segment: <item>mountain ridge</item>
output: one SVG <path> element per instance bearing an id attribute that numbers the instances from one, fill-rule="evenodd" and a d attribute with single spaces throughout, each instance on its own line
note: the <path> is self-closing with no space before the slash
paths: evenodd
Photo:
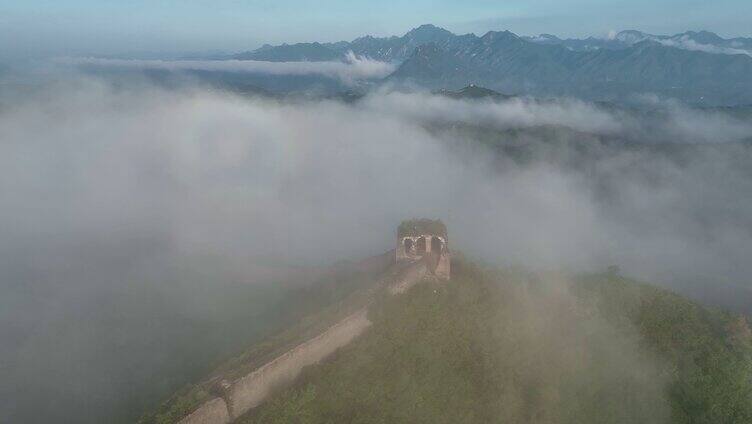
<path id="1" fill-rule="evenodd" d="M 624 49 L 646 40 L 655 41 L 670 47 L 689 50 L 696 50 L 724 54 L 743 54 L 752 55 L 752 37 L 742 37 L 724 38 L 707 30 L 687 31 L 671 35 L 657 35 L 631 29 L 612 34 L 606 37 L 564 38 L 545 33 L 535 36 L 518 35 L 506 30 L 490 30 L 479 36 L 473 33 L 455 34 L 445 29 L 432 24 L 423 24 L 406 32 L 401 36 L 376 37 L 371 35 L 360 36 L 350 41 L 342 41 L 325 43 L 311 42 L 275 45 L 266 44 L 254 50 L 239 53 L 229 56 L 234 59 L 259 60 L 274 50 L 301 51 L 296 60 L 329 60 L 306 57 L 304 51 L 315 47 L 326 53 L 327 58 L 333 54 L 342 55 L 348 51 L 378 60 L 399 61 L 406 59 L 419 44 L 433 43 L 441 44 L 451 40 L 455 42 L 486 38 L 499 33 L 510 34 L 519 39 L 538 44 L 561 45 L 573 51 L 591 51 L 603 48 L 612 49 Z M 682 41 L 692 41 L 695 45 L 680 42 Z"/>
<path id="2" fill-rule="evenodd" d="M 289 388 L 279 387 L 264 402 L 233 421 L 241 423 L 334 422 L 491 422 L 505 416 L 508 421 L 523 421 L 533 411 L 548 422 L 668 422 L 677 423 L 746 422 L 752 415 L 752 332 L 745 316 L 706 308 L 675 293 L 620 276 L 618 270 L 583 275 L 539 274 L 531 271 L 480 266 L 455 251 L 454 274 L 449 281 L 422 280 L 397 297 L 368 288 L 383 266 L 382 259 L 369 260 L 356 268 L 377 273 L 347 290 L 351 294 L 319 304 L 324 308 L 305 317 L 299 324 L 254 346 L 215 371 L 224 376 L 244 374 L 263 352 L 286 340 L 295 340 L 309 327 L 326 327 L 336 314 L 361 304 L 364 292 L 374 296 L 366 317 L 373 325 L 349 345 L 341 347 L 329 358 L 305 367 Z M 196 404 L 210 398 L 221 380 L 214 377 L 199 385 L 185 388 L 153 414 L 144 415 L 140 422 L 166 424 L 180 421 Z M 231 422 L 226 417 L 203 422 Z"/>
<path id="3" fill-rule="evenodd" d="M 726 39 L 712 32 L 703 30 L 697 31 L 687 31 L 671 35 L 657 35 L 635 30 L 624 30 L 617 33 L 613 33 L 606 37 L 569 38 L 563 39 L 551 34 L 542 34 L 535 36 L 522 36 L 529 41 L 542 44 L 560 45 L 575 51 L 591 51 L 601 49 L 622 49 L 627 48 L 639 42 L 648 40 L 657 42 L 664 45 L 688 50 L 697 50 L 722 54 L 743 54 L 752 55 L 752 38 L 738 37 Z"/>
<path id="4" fill-rule="evenodd" d="M 562 294 L 543 281 L 556 277 L 538 277 L 484 268 L 460 259 L 457 276 L 443 285 L 419 284 L 400 297 L 385 298 L 368 312 L 374 326 L 356 341 L 322 363 L 308 368 L 293 387 L 279 391 L 269 401 L 239 419 L 239 423 L 330 422 L 528 422 L 532 416 L 543 422 L 656 422 L 744 422 L 752 416 L 749 401 L 752 387 L 745 377 L 750 375 L 750 330 L 746 319 L 707 310 L 672 293 L 609 273 L 577 277 Z"/>
<path id="5" fill-rule="evenodd" d="M 496 91 L 522 93 L 537 96 L 569 96 L 601 101 L 619 101 L 626 97 L 649 93 L 693 103 L 712 105 L 735 105 L 752 103 L 752 39 L 738 38 L 726 40 L 710 32 L 687 32 L 671 36 L 657 36 L 633 30 L 623 31 L 608 39 L 564 40 L 549 34 L 535 38 L 520 36 L 509 31 L 489 31 L 481 36 L 473 34 L 457 35 L 437 26 L 426 24 L 413 29 L 402 36 L 383 37 L 363 36 L 350 42 L 285 44 L 280 46 L 265 46 L 257 50 L 231 56 L 235 59 L 281 61 L 321 61 L 344 60 L 348 54 L 396 64 L 396 70 L 384 80 L 393 84 L 419 85 L 432 90 L 441 89 L 456 90 L 474 83 Z"/>

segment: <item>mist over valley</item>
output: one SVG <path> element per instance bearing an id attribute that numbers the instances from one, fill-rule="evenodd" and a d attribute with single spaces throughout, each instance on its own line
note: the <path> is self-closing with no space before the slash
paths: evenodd
<path id="1" fill-rule="evenodd" d="M 629 30 L 598 39 L 518 36 L 510 32 L 459 35 L 427 24 L 398 37 L 359 37 L 350 42 L 267 45 L 251 51 L 182 57 L 68 56 L 8 65 L 0 74 L 0 422 L 154 423 L 184 422 L 209 402 L 222 403 L 233 422 L 743 422 L 752 416 L 752 278 L 752 63 L 750 39 L 692 31 L 667 37 Z M 274 388 L 262 404 L 242 413 L 233 400 L 243 376 L 351 320 L 357 310 L 370 326 L 326 359 L 306 366 L 291 384 Z M 446 227 L 437 251 L 451 253 L 452 277 L 428 276 L 398 296 L 385 295 L 384 287 L 420 262 L 395 266 L 396 229 L 406 218 L 438 218 Z"/>

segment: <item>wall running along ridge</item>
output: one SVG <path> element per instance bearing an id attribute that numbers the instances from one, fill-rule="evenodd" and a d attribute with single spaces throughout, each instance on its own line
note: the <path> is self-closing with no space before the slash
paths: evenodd
<path id="1" fill-rule="evenodd" d="M 223 398 L 217 397 L 204 403 L 192 413 L 179 421 L 179 424 L 227 424 L 261 404 L 273 390 L 292 383 L 305 366 L 316 364 L 350 342 L 365 331 L 371 324 L 367 317 L 367 308 L 363 308 L 332 326 L 317 336 L 297 346 L 246 375 L 226 385 Z M 429 275 L 429 269 L 425 261 L 421 260 L 412 264 L 391 277 L 392 281 L 388 283 L 387 290 L 392 294 L 402 293 Z"/>
<path id="2" fill-rule="evenodd" d="M 229 391 L 230 408 L 233 419 L 240 416 L 261 403 L 273 389 L 292 382 L 298 375 L 303 367 L 317 363 L 325 358 L 339 348 L 346 345 L 372 324 L 367 317 L 367 310 L 363 309 L 333 326 L 318 336 L 294 348 L 281 356 L 266 364 L 250 374 L 237 380 Z"/>
<path id="3" fill-rule="evenodd" d="M 387 288 L 390 294 L 395 295 L 403 293 L 423 279 L 428 275 L 428 266 L 425 260 L 419 260 L 396 276 L 394 282 Z"/>

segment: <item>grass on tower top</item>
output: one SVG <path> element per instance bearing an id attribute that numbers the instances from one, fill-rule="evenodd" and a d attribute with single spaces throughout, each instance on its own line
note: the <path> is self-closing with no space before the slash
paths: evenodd
<path id="1" fill-rule="evenodd" d="M 435 220 L 422 218 L 420 219 L 412 219 L 403 221 L 398 228 L 398 237 L 429 235 L 436 235 L 445 238 L 447 237 L 447 230 L 445 224 L 440 220 Z"/>

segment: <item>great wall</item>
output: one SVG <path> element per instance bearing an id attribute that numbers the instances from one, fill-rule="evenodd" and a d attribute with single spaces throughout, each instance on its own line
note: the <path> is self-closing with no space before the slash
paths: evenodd
<path id="1" fill-rule="evenodd" d="M 337 350 L 345 346 L 367 330 L 371 324 L 366 306 L 336 323 L 317 335 L 301 343 L 245 375 L 230 382 L 222 381 L 216 384 L 218 395 L 205 402 L 187 416 L 180 420 L 179 424 L 227 424 L 261 404 L 273 391 L 292 383 L 304 368 L 324 360 Z M 400 225 L 395 252 L 395 265 L 373 287 L 372 291 L 385 290 L 392 295 L 399 295 L 424 279 L 448 280 L 450 276 L 450 256 L 447 244 L 446 229 L 440 221 L 412 220 Z"/>

